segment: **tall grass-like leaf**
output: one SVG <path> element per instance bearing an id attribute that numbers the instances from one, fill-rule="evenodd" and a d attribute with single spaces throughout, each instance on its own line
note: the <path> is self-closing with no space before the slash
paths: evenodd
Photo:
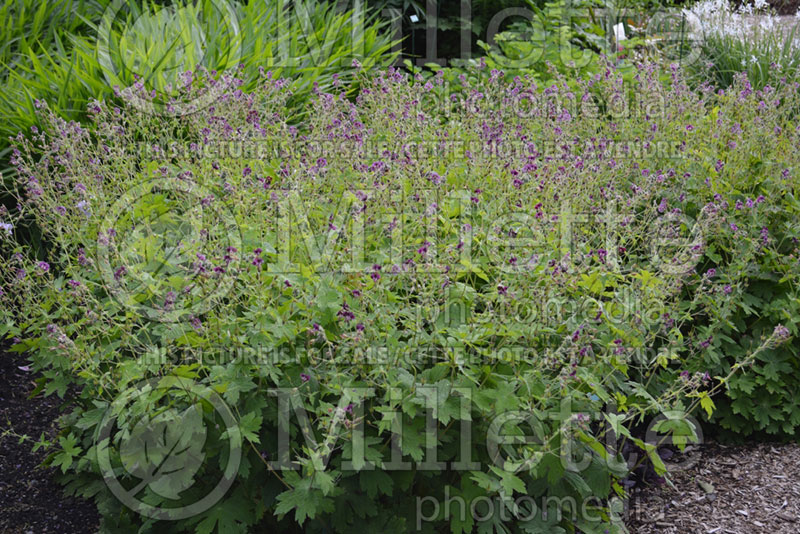
<path id="1" fill-rule="evenodd" d="M 746 4 L 735 9 L 725 0 L 707 0 L 694 7 L 692 13 L 697 15 L 701 24 L 691 37 L 702 53 L 700 60 L 686 66 L 692 77 L 698 84 L 707 81 L 721 88 L 729 87 L 738 73 L 745 73 L 755 89 L 780 83 L 781 78 L 792 78 L 800 66 L 800 43 L 798 39 L 796 23 L 788 23 L 773 16 L 768 12 L 755 12 L 753 7 Z"/>
<path id="2" fill-rule="evenodd" d="M 52 50 L 57 38 L 72 33 L 81 33 L 87 29 L 86 18 L 95 18 L 108 6 L 109 0 L 6 0 L 0 7 L 0 81 L 5 80 L 10 72 L 15 69 L 19 60 L 23 60 L 29 52 L 41 49 Z"/>
<path id="3" fill-rule="evenodd" d="M 29 28 L 48 26 L 47 40 L 23 41 L 26 45 L 4 53 L 14 57 L 13 68 L 8 68 L 0 100 L 0 154 L 6 153 L 8 138 L 36 123 L 32 108 L 34 99 L 45 100 L 66 119 L 79 119 L 90 100 L 115 98 L 115 86 L 128 87 L 140 80 L 145 88 L 170 96 L 180 73 L 200 67 L 220 71 L 238 68 L 237 74 L 243 81 L 243 89 L 252 89 L 258 82 L 260 67 L 273 71 L 274 76 L 293 77 L 291 106 L 299 108 L 317 85 L 323 91 L 332 87 L 336 75 L 342 84 L 351 84 L 355 79 L 352 61 L 355 57 L 365 67 L 386 67 L 397 57 L 386 22 L 364 12 L 359 1 L 354 2 L 354 10 L 342 11 L 330 3 L 308 0 L 292 3 L 282 0 L 254 0 L 229 4 L 233 14 L 222 17 L 215 1 L 177 2 L 167 6 L 154 3 L 124 2 L 116 12 L 108 8 L 111 0 L 62 0 L 45 9 L 31 0 L 16 0 L 5 5 L 18 4 L 24 19 L 3 18 L 8 41 L 22 43 Z"/>

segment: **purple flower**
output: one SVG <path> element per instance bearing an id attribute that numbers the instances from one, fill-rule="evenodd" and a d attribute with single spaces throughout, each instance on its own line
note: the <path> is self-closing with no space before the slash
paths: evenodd
<path id="1" fill-rule="evenodd" d="M 45 273 L 49 271 L 50 267 L 48 263 L 43 261 L 41 261 L 37 263 L 37 267 L 41 272 L 41 274 Z"/>
<path id="2" fill-rule="evenodd" d="M 773 334 L 775 341 L 779 344 L 784 342 L 791 337 L 791 333 L 788 328 L 781 324 L 777 324 L 775 328 Z"/>
<path id="3" fill-rule="evenodd" d="M 432 171 L 429 175 L 429 180 L 435 185 L 439 185 L 441 184 L 443 180 L 441 176 L 437 173 Z"/>
<path id="4" fill-rule="evenodd" d="M 300 376 L 300 378 L 302 382 L 307 382 L 309 381 L 311 377 L 307 374 L 305 373 L 301 373 Z"/>
<path id="5" fill-rule="evenodd" d="M 355 315 L 349 308 L 348 304 L 345 302 L 342 307 L 337 314 L 337 316 L 349 322 L 355 319 Z"/>
<path id="6" fill-rule="evenodd" d="M 83 248 L 79 248 L 81 249 L 78 249 L 78 261 L 81 266 L 86 266 L 90 264 L 90 261 L 86 258 L 85 254 L 85 250 Z"/>

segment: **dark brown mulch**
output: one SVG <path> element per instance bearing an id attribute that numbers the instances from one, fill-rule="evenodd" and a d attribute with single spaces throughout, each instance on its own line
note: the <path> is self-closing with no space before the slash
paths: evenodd
<path id="1" fill-rule="evenodd" d="M 800 444 L 758 444 L 730 447 L 712 443 L 690 453 L 688 468 L 675 473 L 672 478 L 675 488 L 666 485 L 637 495 L 632 501 L 629 520 L 631 534 L 797 534 L 800 530 Z"/>
<path id="2" fill-rule="evenodd" d="M 41 449 L 35 453 L 31 452 L 33 442 L 19 443 L 19 439 L 10 433 L 30 436 L 36 441 L 43 432 L 51 441 L 58 433 L 54 422 L 59 414 L 59 400 L 56 396 L 27 398 L 34 388 L 34 375 L 30 372 L 21 370 L 27 363 L 25 357 L 14 353 L 4 353 L 0 346 L 0 419 L 2 423 L 0 434 L 0 531 L 4 534 L 88 534 L 96 531 L 99 521 L 96 508 L 92 503 L 64 496 L 60 485 L 53 480 L 53 470 L 38 467 L 47 453 Z"/>

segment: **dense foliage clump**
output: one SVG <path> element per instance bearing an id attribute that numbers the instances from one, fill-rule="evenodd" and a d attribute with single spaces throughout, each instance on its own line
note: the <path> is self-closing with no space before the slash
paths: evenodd
<path id="1" fill-rule="evenodd" d="M 224 81 L 219 98 L 192 114 L 161 116 L 145 105 L 118 108 L 98 100 L 88 107 L 91 125 L 63 121 L 39 103 L 43 129 L 15 139 L 19 209 L 1 213 L 3 330 L 43 373 L 46 393 L 76 394 L 52 462 L 62 468 L 75 492 L 96 497 L 107 531 L 244 532 L 252 525 L 288 532 L 410 532 L 621 532 L 620 506 L 630 466 L 618 451 L 634 447 L 664 475 L 658 448 L 666 442 L 682 447 L 700 431 L 689 416 L 697 409 L 733 428 L 793 433 L 800 422 L 800 407 L 787 401 L 797 380 L 798 173 L 797 85 L 755 90 L 742 78 L 726 91 L 690 90 L 675 67 L 664 85 L 655 66 L 639 65 L 629 83 L 609 64 L 592 78 L 568 84 L 561 78 L 546 86 L 493 71 L 475 85 L 465 76 L 456 92 L 438 76 L 426 81 L 395 70 L 364 76 L 359 97 L 317 91 L 300 125 L 286 117 L 287 82 L 265 73 L 253 92 L 241 91 L 234 79 L 190 78 L 186 90 L 202 92 Z M 123 445 L 138 437 L 141 419 L 185 427 L 195 418 L 202 421 L 202 454 L 187 442 L 187 452 L 203 457 L 192 472 L 182 473 L 173 487 L 137 486 L 148 460 Z M 231 481 L 220 503 L 191 517 L 139 515 L 119 500 L 108 482 L 111 475 L 149 507 L 176 510 L 211 492 L 219 479 Z M 15 228 L 27 221 L 40 226 L 50 244 L 46 257 L 37 257 L 15 240 Z M 629 429 L 649 424 L 663 439 L 646 442 Z M 135 85 L 124 94 L 146 104 L 150 94 Z M 219 398 L 227 411 L 207 400 L 197 405 L 198 390 Z M 477 513 L 461 513 L 456 499 L 480 504 Z"/>

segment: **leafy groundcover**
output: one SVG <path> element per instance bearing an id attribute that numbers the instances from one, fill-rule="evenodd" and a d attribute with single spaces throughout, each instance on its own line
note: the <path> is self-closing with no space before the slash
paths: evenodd
<path id="1" fill-rule="evenodd" d="M 359 97 L 316 92 L 300 124 L 285 115 L 289 83 L 265 73 L 254 92 L 243 92 L 234 77 L 191 76 L 186 99 L 220 91 L 194 113 L 162 112 L 135 86 L 122 94 L 136 105 L 89 104 L 90 125 L 66 122 L 37 102 L 42 127 L 15 138 L 18 208 L 1 212 L 3 332 L 43 375 L 42 392 L 74 397 L 48 461 L 59 467 L 70 491 L 96 499 L 104 532 L 467 532 L 586 533 L 625 532 L 622 517 L 630 470 L 647 463 L 664 476 L 661 448 L 700 439 L 698 417 L 717 417 L 730 427 L 793 433 L 800 422 L 800 407 L 787 401 L 797 384 L 798 249 L 796 85 L 754 90 L 741 78 L 728 91 L 690 90 L 674 68 L 663 81 L 656 67 L 641 64 L 627 81 L 610 65 L 586 81 L 539 86 L 529 79 L 507 79 L 498 70 L 453 90 L 439 75 L 425 81 L 397 71 L 363 73 Z M 42 229 L 47 250 L 39 257 L 16 240 L 19 229 L 32 223 Z"/>

